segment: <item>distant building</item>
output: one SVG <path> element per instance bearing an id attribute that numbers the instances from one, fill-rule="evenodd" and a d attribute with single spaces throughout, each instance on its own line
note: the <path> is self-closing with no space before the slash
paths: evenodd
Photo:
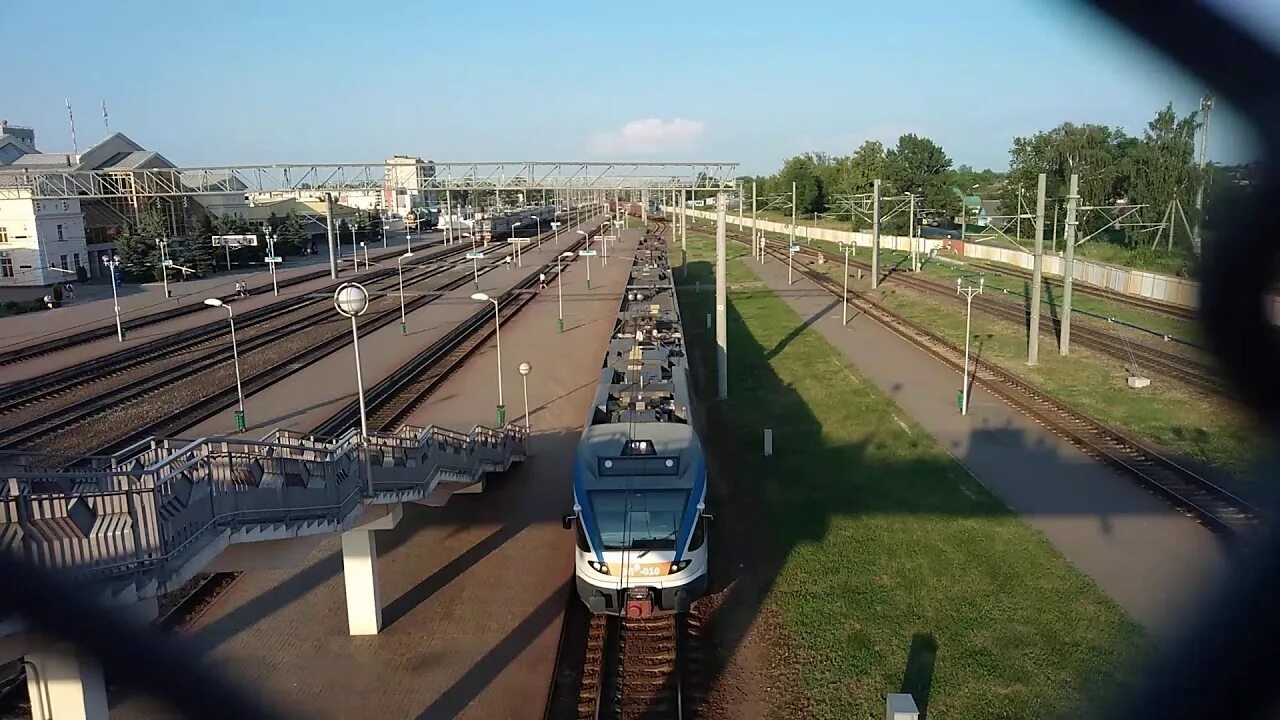
<path id="1" fill-rule="evenodd" d="M 226 214 L 244 217 L 247 210 L 243 184 L 233 176 L 189 178 L 164 171 L 176 167 L 158 152 L 147 150 L 122 133 L 113 133 L 81 154 L 40 152 L 35 145 L 35 129 L 0 123 L 0 188 L 11 186 L 0 197 L 0 285 L 39 286 L 69 279 L 69 273 L 83 266 L 91 278 L 106 273 L 101 262 L 114 252 L 115 238 L 128 227 L 137 225 L 144 214 L 153 209 L 167 219 L 167 236 L 173 240 L 186 237 L 188 221 L 200 213 Z M 25 178 L 32 174 L 57 171 L 105 171 L 121 192 L 110 199 L 75 198 L 36 200 L 23 187 Z M 155 196 L 156 190 L 187 187 L 197 196 Z M 211 188 L 223 191 L 203 194 Z"/>
<path id="2" fill-rule="evenodd" d="M 423 161 L 420 157 L 396 155 L 386 160 L 382 205 L 386 212 L 402 217 L 415 208 L 434 207 L 438 204 L 435 191 L 430 189 L 430 182 L 435 176 L 435 164 L 430 161 Z"/>

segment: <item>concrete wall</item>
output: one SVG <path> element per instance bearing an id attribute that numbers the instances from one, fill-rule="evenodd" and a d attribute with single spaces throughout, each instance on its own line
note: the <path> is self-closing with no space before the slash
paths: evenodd
<path id="1" fill-rule="evenodd" d="M 1077 258 L 1073 264 L 1073 277 L 1078 281 L 1105 288 L 1121 293 L 1187 307 L 1196 307 L 1199 284 L 1191 280 L 1104 264 Z M 999 248 L 971 243 L 962 243 L 964 257 L 1000 262 L 1028 269 L 1032 268 L 1033 254 L 1015 249 Z M 871 234 L 867 232 L 853 232 L 797 225 L 796 237 L 828 240 L 834 242 L 853 242 L 860 246 L 871 247 Z M 1043 271 L 1048 275 L 1062 277 L 1065 263 L 1060 256 L 1045 253 Z M 909 238 L 882 234 L 880 246 L 905 251 L 910 249 Z M 759 220 L 758 229 L 775 236 L 788 234 L 788 223 Z M 930 252 L 937 251 L 945 242 L 941 239 L 919 238 L 920 249 Z M 734 227 L 750 227 L 750 217 L 744 217 L 741 224 L 737 215 L 726 215 L 727 223 Z M 686 212 L 693 217 L 714 221 L 715 213 L 690 209 Z M 1273 316 L 1280 317 L 1280 298 L 1273 298 Z"/>

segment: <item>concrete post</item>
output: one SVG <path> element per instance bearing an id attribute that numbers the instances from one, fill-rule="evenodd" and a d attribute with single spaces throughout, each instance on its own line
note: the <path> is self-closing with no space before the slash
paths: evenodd
<path id="1" fill-rule="evenodd" d="M 726 399 L 728 395 L 727 362 L 727 298 L 726 275 L 726 196 L 722 189 L 717 195 L 716 262 L 716 299 L 717 387 L 717 399 Z"/>
<path id="2" fill-rule="evenodd" d="M 879 260 L 880 242 L 880 219 L 881 179 L 875 179 L 873 185 L 873 216 L 872 239 L 872 277 L 871 281 L 872 289 L 878 288 L 880 272 Z"/>
<path id="3" fill-rule="evenodd" d="M 687 191 L 681 190 L 680 228 L 680 236 L 682 252 L 687 250 L 687 215 L 686 211 L 687 197 Z"/>
<path id="4" fill-rule="evenodd" d="M 330 260 L 331 278 L 338 278 L 337 257 L 337 253 L 335 239 L 333 217 L 333 199 L 330 193 L 325 193 L 326 215 L 326 229 Z"/>
<path id="5" fill-rule="evenodd" d="M 757 205 L 757 183 L 753 180 L 752 187 L 752 237 L 753 259 L 758 259 L 762 260 L 763 254 L 763 250 L 760 246 L 758 230 Z"/>
<path id="6" fill-rule="evenodd" d="M 1037 183 L 1036 222 L 1034 240 L 1033 277 L 1030 295 L 1030 317 L 1027 365 L 1036 365 L 1038 361 L 1038 346 L 1042 282 L 1043 250 L 1046 192 L 1046 174 L 1040 172 Z"/>
<path id="7" fill-rule="evenodd" d="M 382 623 L 380 594 L 378 584 L 376 544 L 373 530 L 353 530 L 342 533 L 341 540 L 349 631 L 351 636 L 376 635 L 380 631 Z"/>
<path id="8" fill-rule="evenodd" d="M 1060 354 L 1064 356 L 1069 355 L 1069 349 L 1074 249 L 1076 238 L 1078 195 L 1078 174 L 1073 173 L 1070 177 L 1068 200 L 1064 233 L 1064 250 L 1063 291 L 1061 316 L 1061 336 Z"/>
<path id="9" fill-rule="evenodd" d="M 378 580 L 376 543 L 374 531 L 393 529 L 403 515 L 403 505 L 398 503 L 387 507 L 386 514 L 342 533 L 341 539 L 349 634 L 353 636 L 379 634 L 382 621 L 380 594 Z"/>
<path id="10" fill-rule="evenodd" d="M 27 672 L 27 684 L 30 697 L 32 717 L 41 720 L 108 720 L 108 706 L 102 669 L 96 660 L 85 656 L 70 647 L 59 647 L 30 654 L 24 658 Z"/>

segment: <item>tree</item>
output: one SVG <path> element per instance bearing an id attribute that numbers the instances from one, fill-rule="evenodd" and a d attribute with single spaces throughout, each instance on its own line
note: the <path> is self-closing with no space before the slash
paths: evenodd
<path id="1" fill-rule="evenodd" d="M 217 248 L 212 245 L 212 237 L 215 233 L 212 219 L 207 212 L 200 212 L 189 226 L 191 230 L 188 248 L 191 267 L 198 272 L 211 272 L 216 270 L 216 263 L 218 256 Z"/>
<path id="2" fill-rule="evenodd" d="M 305 241 L 303 226 L 295 210 L 290 210 L 281 223 L 277 235 L 276 246 L 279 253 L 299 253 Z"/>
<path id="3" fill-rule="evenodd" d="M 796 201 L 796 210 L 798 217 L 802 218 L 815 212 L 822 212 L 826 210 L 825 196 L 813 157 L 807 154 L 789 159 L 778 174 L 773 191 L 784 194 L 790 194 L 792 190 L 792 183 L 795 183 Z"/>
<path id="4" fill-rule="evenodd" d="M 955 195 L 948 181 L 952 162 L 940 146 L 930 139 L 912 134 L 905 134 L 900 137 L 896 146 L 885 153 L 884 174 L 886 185 L 883 189 L 883 195 L 900 195 L 908 192 L 917 196 L 917 206 L 937 211 L 948 216 L 958 213 L 961 205 L 960 198 Z"/>
<path id="5" fill-rule="evenodd" d="M 1047 196 L 1058 198 L 1067 195 L 1069 176 L 1078 172 L 1081 204 L 1092 206 L 1112 204 L 1124 194 L 1125 179 L 1121 171 L 1121 160 L 1132 141 L 1121 129 L 1092 124 L 1084 125 L 1065 123 L 1055 128 L 1029 137 L 1015 137 L 1012 150 L 1010 170 L 1002 192 L 1002 214 L 1017 214 L 1019 189 L 1033 193 L 1037 185 L 1037 175 L 1041 172 L 1047 173 Z M 1085 216 L 1081 229 L 1087 234 L 1107 221 L 1100 215 Z"/>
<path id="6" fill-rule="evenodd" d="M 120 263 L 120 268 L 122 275 L 132 280 L 143 281 L 153 278 L 155 274 L 157 257 L 153 241 L 135 234 L 127 228 L 116 240 L 116 255 Z"/>
<path id="7" fill-rule="evenodd" d="M 1195 113 L 1179 118 L 1170 103 L 1150 121 L 1141 141 L 1132 143 L 1125 154 L 1122 171 L 1126 177 L 1127 201 L 1132 205 L 1147 205 L 1136 213 L 1144 223 L 1160 223 L 1174 200 L 1178 200 L 1188 222 L 1194 222 L 1193 199 L 1195 189 L 1200 179 L 1200 173 L 1194 162 L 1195 143 L 1194 136 L 1199 125 Z M 1168 249 L 1172 249 L 1174 238 L 1180 232 L 1190 248 L 1190 239 L 1181 221 L 1182 215 L 1175 210 L 1168 236 Z"/>

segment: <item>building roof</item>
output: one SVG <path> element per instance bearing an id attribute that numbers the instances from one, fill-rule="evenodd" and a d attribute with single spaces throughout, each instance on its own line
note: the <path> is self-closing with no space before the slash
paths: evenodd
<path id="1" fill-rule="evenodd" d="M 68 153 L 33 153 L 21 156 L 4 167 L 9 168 L 45 168 L 57 167 L 74 168 L 78 163 L 75 155 Z"/>
<path id="2" fill-rule="evenodd" d="M 18 137 L 10 134 L 0 134 L 0 146 L 12 146 L 18 150 L 25 154 L 39 153 L 34 147 Z"/>
<path id="3" fill-rule="evenodd" d="M 95 170 L 129 170 L 142 169 L 150 167 L 175 167 L 169 161 L 157 152 L 141 150 L 142 151 L 123 151 L 117 153 L 96 165 Z"/>
<path id="4" fill-rule="evenodd" d="M 325 203 L 321 201 L 304 201 L 293 198 L 289 198 L 274 202 L 257 205 L 251 205 L 247 207 L 246 219 L 251 221 L 268 219 L 273 212 L 277 217 L 283 217 L 292 211 L 301 216 L 324 217 L 326 213 Z M 347 218 L 356 216 L 359 212 L 357 208 L 339 204 L 335 202 L 333 212 L 335 218 Z"/>

